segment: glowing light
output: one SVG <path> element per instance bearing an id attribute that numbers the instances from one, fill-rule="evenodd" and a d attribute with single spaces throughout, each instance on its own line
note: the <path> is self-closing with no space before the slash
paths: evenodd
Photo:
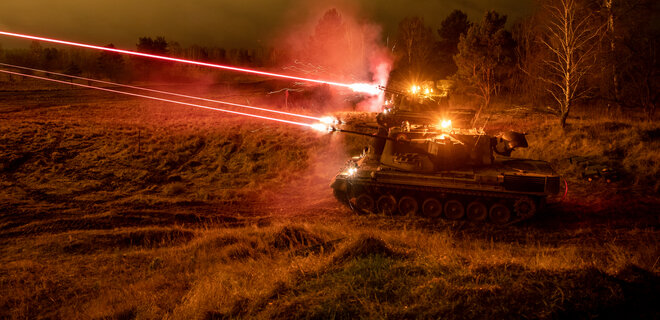
<path id="1" fill-rule="evenodd" d="M 20 69 L 39 72 L 76 79 L 88 81 L 110 85 L 145 91 L 175 96 L 209 102 L 227 105 L 237 107 L 250 109 L 298 117 L 321 121 L 321 118 L 310 116 L 292 113 L 276 110 L 245 105 L 223 101 L 215 100 L 181 94 L 146 88 L 128 85 L 105 81 L 82 77 L 47 71 L 8 64 L 0 63 L 0 66 L 5 66 Z"/>
<path id="2" fill-rule="evenodd" d="M 365 93 L 367 94 L 374 95 L 378 95 L 381 91 L 381 89 L 376 85 L 365 83 L 357 83 L 349 85 L 349 88 L 355 92 Z"/>
<path id="3" fill-rule="evenodd" d="M 111 48 L 74 42 L 55 39 L 15 33 L 0 31 L 1 35 L 60 44 L 80 47 L 85 48 L 112 52 L 163 60 L 221 69 L 260 75 L 288 79 L 314 83 L 325 84 L 348 88 L 356 92 L 360 92 L 375 95 L 380 92 L 378 86 L 360 83 L 350 84 L 292 76 L 268 72 L 222 65 L 190 60 L 157 55 L 134 51 Z"/>
<path id="4" fill-rule="evenodd" d="M 431 93 L 431 90 L 428 88 L 425 89 L 425 94 L 428 95 Z"/>
<path id="5" fill-rule="evenodd" d="M 358 169 L 354 167 L 352 167 L 348 169 L 346 173 L 348 176 L 352 176 L 356 174 Z"/>
<path id="6" fill-rule="evenodd" d="M 416 94 L 420 89 L 420 87 L 416 85 L 413 85 L 410 90 L 412 92 L 410 93 Z"/>
<path id="7" fill-rule="evenodd" d="M 217 111 L 234 114 L 257 118 L 302 126 L 314 128 L 316 126 L 312 124 L 298 122 L 264 116 L 224 109 L 216 108 L 195 104 L 173 100 L 155 97 L 139 94 L 104 88 L 86 85 L 65 81 L 42 77 L 4 70 L 0 70 L 0 73 L 5 73 L 42 80 L 48 81 L 92 89 L 126 95 L 154 100 L 200 108 Z"/>
<path id="8" fill-rule="evenodd" d="M 324 116 L 326 117 L 321 117 L 319 120 L 321 123 L 329 125 L 336 125 L 340 123 L 340 121 L 336 118 L 328 116 Z"/>
<path id="9" fill-rule="evenodd" d="M 331 132 L 333 131 L 333 127 L 323 123 L 316 123 L 309 126 L 313 129 L 322 132 Z"/>
<path id="10" fill-rule="evenodd" d="M 440 124 L 441 128 L 446 129 L 450 129 L 451 127 L 451 120 L 442 120 Z"/>

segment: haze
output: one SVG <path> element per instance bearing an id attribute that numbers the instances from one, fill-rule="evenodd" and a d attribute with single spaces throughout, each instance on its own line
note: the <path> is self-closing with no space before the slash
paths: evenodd
<path id="1" fill-rule="evenodd" d="M 248 1 L 220 0 L 177 1 L 169 0 L 151 0 L 135 1 L 131 0 L 99 1 L 75 0 L 44 1 L 40 0 L 0 1 L 0 29 L 8 31 L 58 37 L 65 39 L 91 42 L 97 44 L 113 43 L 123 47 L 133 47 L 139 36 L 163 36 L 167 39 L 186 45 L 194 44 L 231 47 L 251 47 L 270 44 L 272 38 L 283 30 L 318 17 L 324 11 L 333 6 L 353 11 L 360 17 L 383 26 L 383 36 L 395 36 L 397 23 L 406 16 L 417 15 L 424 17 L 428 25 L 435 29 L 448 13 L 455 9 L 464 10 L 472 20 L 478 20 L 485 10 L 493 9 L 509 15 L 512 21 L 531 10 L 532 2 L 522 2 L 515 0 L 446 0 L 421 0 L 412 5 L 406 0 L 391 0 L 385 1 L 367 0 L 323 2 L 296 0 L 252 0 Z M 26 42 L 0 38 L 0 43 L 6 47 L 17 46 L 24 47 Z"/>

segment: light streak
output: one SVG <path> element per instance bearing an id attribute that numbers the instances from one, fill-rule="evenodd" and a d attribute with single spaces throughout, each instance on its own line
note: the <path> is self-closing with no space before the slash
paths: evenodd
<path id="1" fill-rule="evenodd" d="M 373 95 L 377 95 L 382 92 L 381 91 L 380 86 L 375 85 L 367 83 L 356 83 L 348 85 L 350 86 L 348 87 L 355 92 L 368 93 L 366 94 Z"/>
<path id="2" fill-rule="evenodd" d="M 199 108 L 217 111 L 234 114 L 257 118 L 302 126 L 308 127 L 316 129 L 317 124 L 311 124 L 263 116 L 241 112 L 205 106 L 196 104 L 161 98 L 144 95 L 116 90 L 93 86 L 48 78 L 4 70 L 0 69 L 0 73 L 10 74 L 42 80 L 76 86 L 86 88 L 115 93 L 131 96 L 155 100 L 165 102 L 189 106 Z"/>
<path id="3" fill-rule="evenodd" d="M 323 122 L 323 118 L 316 117 L 292 113 L 276 110 L 264 108 L 250 106 L 234 103 L 192 96 L 181 94 L 146 88 L 116 83 L 105 81 L 82 77 L 53 72 L 8 64 L 0 63 L 0 66 L 4 66 L 14 68 L 50 74 L 82 80 L 100 83 L 110 85 L 151 92 L 198 100 L 209 102 L 250 109 L 281 114 L 291 116 L 305 118 Z"/>
<path id="4" fill-rule="evenodd" d="M 151 54 L 134 51 L 112 48 L 61 40 L 43 37 L 29 35 L 2 31 L 0 31 L 0 35 L 47 42 L 93 49 L 131 55 L 163 60 L 189 64 L 208 67 L 248 73 L 260 75 L 301 81 L 321 84 L 325 84 L 348 88 L 356 92 L 361 92 L 371 94 L 379 92 L 378 86 L 369 84 L 361 83 L 348 84 L 344 83 L 300 77 L 242 68 L 190 60 Z"/>

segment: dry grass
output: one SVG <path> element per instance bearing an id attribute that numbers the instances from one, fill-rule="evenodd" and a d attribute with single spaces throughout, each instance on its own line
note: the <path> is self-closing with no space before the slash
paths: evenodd
<path id="1" fill-rule="evenodd" d="M 571 231 L 565 238 L 580 237 L 574 240 L 543 243 L 543 239 L 531 239 L 526 242 L 493 241 L 478 235 L 466 236 L 447 231 L 436 232 L 425 229 L 391 230 L 333 225 L 286 223 L 266 227 L 216 228 L 205 230 L 149 230 L 106 233 L 95 231 L 66 233 L 22 240 L 21 253 L 3 251 L 4 258 L 21 256 L 20 261 L 3 261 L 3 309 L 15 316 L 100 317 L 130 313 L 146 318 L 257 317 L 261 318 L 334 317 L 406 317 L 416 315 L 427 317 L 504 317 L 514 315 L 543 318 L 561 317 L 564 311 L 571 315 L 595 316 L 618 310 L 649 316 L 654 314 L 649 301 L 657 288 L 657 233 L 653 230 L 632 230 L 618 234 L 619 242 L 585 245 L 583 241 L 599 239 L 579 235 L 587 230 Z M 148 239 L 126 246 L 127 233 L 134 239 Z M 643 308 L 631 311 L 626 308 L 631 302 Z"/>
<path id="2" fill-rule="evenodd" d="M 102 95 L 89 95 L 84 103 L 54 104 L 65 92 L 46 92 L 43 99 L 14 101 L 0 115 L 0 184 L 0 318 L 218 319 L 227 318 L 522 318 L 659 317 L 654 299 L 660 286 L 660 237 L 654 196 L 636 190 L 656 186 L 657 160 L 645 146 L 657 147 L 657 126 L 651 123 L 576 120 L 564 136 L 540 116 L 529 122 L 495 119 L 492 128 L 514 128 L 527 125 L 531 148 L 517 155 L 549 159 L 577 187 L 568 202 L 554 206 L 538 218 L 516 226 L 498 227 L 433 221 L 407 217 L 354 216 L 333 200 L 327 183 L 346 155 L 328 147 L 353 151 L 362 141 L 358 138 L 344 140 L 307 134 L 301 129 L 260 122 L 244 122 L 234 118 L 134 100 L 112 102 Z M 629 179 L 611 185 L 591 184 L 569 176 L 577 170 L 563 160 L 572 155 L 615 158 Z M 593 203 L 606 200 L 617 209 L 605 210 Z M 628 207 L 644 193 L 646 204 Z M 631 200 L 601 199 L 615 193 Z"/>

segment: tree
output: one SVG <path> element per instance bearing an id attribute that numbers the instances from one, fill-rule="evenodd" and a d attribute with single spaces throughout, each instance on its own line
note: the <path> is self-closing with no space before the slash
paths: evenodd
<path id="1" fill-rule="evenodd" d="M 58 60 L 60 60 L 60 51 L 55 48 L 45 48 L 43 51 L 43 56 L 42 67 L 45 69 L 50 69 L 54 67 L 58 64 Z"/>
<path id="2" fill-rule="evenodd" d="M 513 60 L 513 53 L 514 43 L 510 32 L 504 29 L 507 18 L 507 15 L 501 15 L 493 11 L 488 11 L 480 24 L 471 26 L 466 34 L 461 36 L 458 45 L 458 54 L 453 57 L 458 68 L 456 78 L 474 90 L 477 95 L 482 98 L 483 103 L 477 112 L 477 118 L 483 109 L 488 109 L 492 98 L 499 92 L 503 79 L 507 77 L 510 71 Z"/>
<path id="3" fill-rule="evenodd" d="M 575 0 L 555 0 L 544 7 L 547 19 L 545 26 L 546 33 L 542 43 L 549 51 L 549 57 L 543 61 L 546 68 L 545 74 L 541 79 L 549 84 L 548 91 L 558 104 L 560 115 L 560 124 L 563 129 L 571 108 L 575 101 L 583 97 L 588 93 L 590 88 L 583 84 L 584 77 L 595 65 L 595 57 L 593 53 L 597 38 L 601 29 L 594 21 L 591 13 L 578 5 Z"/>
<path id="4" fill-rule="evenodd" d="M 305 53 L 306 60 L 310 62 L 320 69 L 324 68 L 338 74 L 350 74 L 352 68 L 350 61 L 355 58 L 348 41 L 347 32 L 347 26 L 340 13 L 337 9 L 333 8 L 324 13 L 317 23 L 311 36 L 306 44 Z"/>
<path id="5" fill-rule="evenodd" d="M 512 86 L 517 94 L 527 99 L 531 103 L 540 103 L 546 96 L 545 84 L 540 79 L 543 72 L 543 60 L 547 58 L 545 47 L 541 43 L 539 35 L 543 33 L 538 13 L 515 23 L 512 28 L 512 36 L 516 44 L 515 51 L 517 69 L 521 71 L 514 74 Z"/>
<path id="6" fill-rule="evenodd" d="M 657 43 L 659 31 L 657 24 L 660 18 L 660 4 L 653 0 L 602 0 L 592 5 L 599 12 L 604 26 L 600 55 L 599 54 L 601 89 L 604 99 L 608 104 L 608 108 L 612 105 L 620 107 L 643 107 L 649 116 L 655 108 L 653 100 L 657 100 L 658 63 Z"/>
<path id="7" fill-rule="evenodd" d="M 36 68 L 41 68 L 43 52 L 43 48 L 40 42 L 35 40 L 30 43 L 29 50 L 29 56 L 28 54 L 27 59 L 29 62 L 27 66 L 28 66 Z"/>
<path id="8" fill-rule="evenodd" d="M 124 68 L 124 62 L 123 58 L 119 53 L 107 51 L 101 51 L 97 59 L 97 65 L 99 69 L 100 73 L 113 80 L 117 81 L 119 77 L 123 74 Z M 104 47 L 114 49 L 115 47 L 112 43 Z"/>
<path id="9" fill-rule="evenodd" d="M 428 72 L 428 67 L 431 61 L 434 48 L 434 43 L 433 34 L 430 28 L 425 25 L 423 19 L 419 17 L 409 17 L 402 20 L 399 25 L 398 34 L 398 38 L 394 48 L 395 53 L 397 53 L 400 59 L 397 68 L 400 73 L 407 73 L 408 79 L 415 81 L 426 77 Z"/>
<path id="10" fill-rule="evenodd" d="M 317 45 L 324 46 L 336 45 L 340 44 L 344 37 L 346 30 L 341 15 L 336 8 L 332 8 L 324 13 L 324 14 L 320 19 L 315 27 L 313 38 Z"/>
<path id="11" fill-rule="evenodd" d="M 154 40 L 150 37 L 140 37 L 138 42 L 136 46 L 137 46 L 137 51 L 151 54 L 160 55 L 168 55 L 169 51 L 168 48 L 168 44 L 164 37 L 156 37 Z"/>
<path id="12" fill-rule="evenodd" d="M 141 57 L 133 57 L 132 60 L 134 62 L 133 75 L 145 79 L 158 76 L 161 77 L 173 68 L 173 63 L 164 61 L 157 61 L 153 59 Z M 157 37 L 153 39 L 150 37 L 140 37 L 137 44 L 137 51 L 145 53 L 163 56 L 168 56 L 169 54 L 168 42 L 162 37 Z"/>
<path id="13" fill-rule="evenodd" d="M 80 76 L 82 73 L 83 72 L 76 62 L 72 61 L 71 61 L 67 68 L 65 72 L 66 74 L 76 76 Z"/>
<path id="14" fill-rule="evenodd" d="M 453 60 L 453 56 L 458 53 L 458 44 L 460 40 L 460 36 L 466 34 L 472 24 L 468 19 L 467 14 L 459 10 L 453 10 L 441 23 L 441 27 L 437 31 L 440 38 L 438 45 L 438 57 L 439 61 L 438 66 L 440 76 L 445 77 L 456 73 L 457 67 Z"/>
<path id="15" fill-rule="evenodd" d="M 653 119 L 660 96 L 660 30 L 653 27 L 653 24 L 648 24 L 644 26 L 637 26 L 634 33 L 629 34 L 622 43 L 618 47 L 625 62 L 618 68 L 621 72 L 621 94 L 625 97 L 622 101 L 622 105 L 629 107 L 642 107 L 649 119 Z"/>

